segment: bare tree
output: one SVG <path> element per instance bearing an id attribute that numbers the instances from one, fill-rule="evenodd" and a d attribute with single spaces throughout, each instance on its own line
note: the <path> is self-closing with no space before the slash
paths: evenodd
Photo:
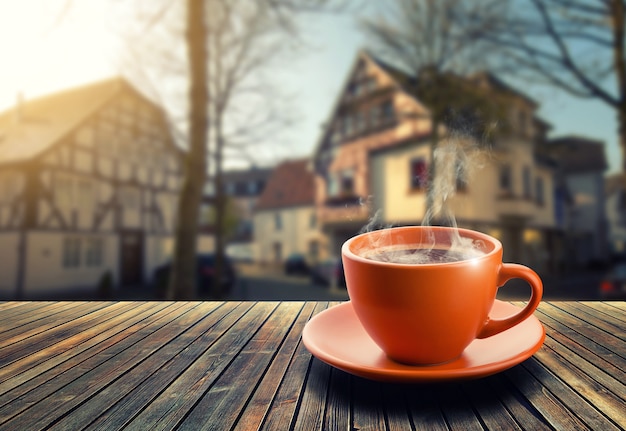
<path id="1" fill-rule="evenodd" d="M 464 131 L 474 135 L 484 135 L 489 129 L 489 124 L 503 113 L 496 99 L 486 97 L 483 91 L 470 84 L 462 77 L 484 66 L 485 55 L 484 46 L 479 36 L 500 16 L 501 10 L 498 1 L 440 0 L 393 0 L 383 5 L 379 18 L 363 20 L 363 27 L 373 47 L 374 52 L 389 60 L 400 68 L 406 78 L 402 85 L 429 109 L 431 124 L 431 160 L 434 160 L 434 153 L 440 139 L 440 126 L 445 122 L 449 126 L 461 122 L 465 124 Z M 427 208 L 431 209 L 433 205 L 433 180 L 435 176 L 435 163 L 429 163 L 429 184 Z M 459 20 L 460 16 L 482 17 L 481 19 Z M 475 129 L 469 130 L 468 125 Z"/>
<path id="2" fill-rule="evenodd" d="M 189 84 L 188 115 L 175 114 L 171 116 L 172 131 L 188 148 L 185 165 L 185 177 L 179 201 L 172 275 L 169 284 L 168 297 L 184 299 L 194 297 L 194 260 L 201 193 L 208 178 L 214 182 L 214 199 L 216 270 L 215 280 L 221 280 L 225 245 L 224 220 L 227 215 L 227 200 L 222 183 L 224 161 L 235 157 L 254 160 L 254 145 L 281 131 L 292 122 L 291 110 L 281 108 L 282 95 L 269 76 L 274 67 L 286 67 L 288 56 L 301 42 L 298 21 L 300 13 L 336 10 L 337 0 L 263 0 L 251 2 L 247 0 L 187 0 L 185 12 L 176 2 L 150 3 L 148 7 L 138 12 L 140 25 L 134 38 L 128 38 L 134 72 L 140 76 L 142 82 L 158 82 L 159 86 L 152 84 L 152 91 L 164 105 L 171 104 L 171 95 L 164 95 L 164 83 L 175 93 Z M 211 291 L 211 296 L 218 298 L 226 294 L 218 282 Z M 173 43 L 182 31 L 187 31 L 183 46 Z M 186 25 L 181 26 L 183 11 Z M 144 37 L 151 31 L 152 37 Z"/>
<path id="3" fill-rule="evenodd" d="M 493 45 L 491 51 L 506 54 L 502 61 L 509 72 L 538 83 L 548 84 L 575 96 L 599 100 L 615 110 L 618 118 L 618 127 L 619 142 L 622 149 L 622 172 L 626 172 L 626 0 L 508 0 L 508 15 L 484 33 L 484 39 Z M 477 21 L 482 18 L 474 14 L 465 18 Z"/>
<path id="4" fill-rule="evenodd" d="M 192 299 L 195 295 L 195 259 L 199 211 L 206 175 L 206 159 L 207 145 L 209 89 L 207 83 L 209 78 L 206 59 L 208 54 L 207 47 L 204 0 L 187 0 L 186 20 L 187 24 L 186 41 L 189 69 L 189 148 L 185 157 L 184 169 L 185 173 L 178 203 L 178 220 L 175 233 L 176 237 L 172 267 L 168 288 L 168 298 L 173 299 Z"/>

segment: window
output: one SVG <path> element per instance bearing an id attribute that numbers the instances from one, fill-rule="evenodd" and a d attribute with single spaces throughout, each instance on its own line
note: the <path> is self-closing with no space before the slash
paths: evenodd
<path id="1" fill-rule="evenodd" d="M 86 266 L 98 266 L 102 265 L 103 261 L 104 242 L 102 238 L 91 238 L 86 241 L 85 262 Z"/>
<path id="2" fill-rule="evenodd" d="M 89 179 L 65 174 L 56 174 L 54 180 L 54 199 L 58 206 L 63 207 L 78 208 L 79 206 L 85 208 L 90 208 L 94 205 L 95 199 L 95 187 L 93 181 Z"/>
<path id="3" fill-rule="evenodd" d="M 410 164 L 410 184 L 412 190 L 421 190 L 426 189 L 428 181 L 428 168 L 426 160 L 422 157 L 411 159 Z"/>
<path id="4" fill-rule="evenodd" d="M 467 191 L 467 171 L 463 165 L 463 161 L 457 160 L 455 165 L 456 183 L 456 191 L 465 192 Z"/>
<path id="5" fill-rule="evenodd" d="M 542 205 L 545 203 L 544 190 L 544 185 L 543 178 L 539 177 L 537 177 L 535 181 L 535 196 L 537 203 L 537 204 Z"/>
<path id="6" fill-rule="evenodd" d="M 256 181 L 250 180 L 247 184 L 247 191 L 248 195 L 256 195 L 260 189 L 259 186 L 259 185 Z"/>
<path id="7" fill-rule="evenodd" d="M 75 268 L 80 266 L 81 243 L 80 238 L 76 237 L 65 237 L 63 243 L 63 261 L 62 263 L 64 268 Z"/>
<path id="8" fill-rule="evenodd" d="M 356 133 L 360 133 L 366 130 L 367 127 L 366 118 L 365 114 L 361 112 L 357 112 L 355 115 L 355 131 Z"/>
<path id="9" fill-rule="evenodd" d="M 365 93 L 371 93 L 375 91 L 377 86 L 377 82 L 375 77 L 368 77 L 363 84 Z"/>
<path id="10" fill-rule="evenodd" d="M 343 195 L 354 195 L 354 169 L 347 169 L 340 172 L 340 180 L 341 188 L 340 193 Z"/>
<path id="11" fill-rule="evenodd" d="M 353 99 L 351 98 L 357 97 L 360 90 L 359 85 L 355 82 L 351 82 L 348 86 L 347 91 L 347 95 L 348 99 Z"/>
<path id="12" fill-rule="evenodd" d="M 354 133 L 354 124 L 352 116 L 348 114 L 343 119 L 343 136 L 344 136 L 348 137 Z"/>
<path id="13" fill-rule="evenodd" d="M 524 198 L 530 199 L 532 195 L 531 184 L 531 171 L 530 167 L 526 166 L 525 166 L 523 170 L 523 194 Z"/>
<path id="14" fill-rule="evenodd" d="M 501 191 L 510 192 L 512 191 L 511 168 L 510 165 L 506 164 L 500 168 L 499 183 Z"/>
<path id="15" fill-rule="evenodd" d="M 381 106 L 382 123 L 383 122 L 387 122 L 393 120 L 394 116 L 394 109 L 392 101 L 388 100 L 390 101 L 385 101 Z"/>
<path id="16" fill-rule="evenodd" d="M 374 128 L 378 126 L 379 125 L 382 113 L 382 106 L 380 105 L 375 105 L 370 108 L 369 113 L 369 123 L 370 127 Z"/>
<path id="17" fill-rule="evenodd" d="M 279 231 L 282 230 L 282 218 L 280 213 L 276 213 L 274 216 L 274 220 L 275 230 Z"/>
<path id="18" fill-rule="evenodd" d="M 332 174 L 328 176 L 327 189 L 327 193 L 329 197 L 337 196 L 339 193 L 339 182 L 337 178 L 333 175 Z"/>

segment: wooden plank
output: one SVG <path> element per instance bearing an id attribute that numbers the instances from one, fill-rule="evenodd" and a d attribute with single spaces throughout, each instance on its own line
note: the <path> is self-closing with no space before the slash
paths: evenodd
<path id="1" fill-rule="evenodd" d="M 28 316 L 32 316 L 39 312 L 39 310 L 46 308 L 52 309 L 59 304 L 55 302 L 46 302 L 42 301 L 32 302 L 19 302 L 18 301 L 7 303 L 11 306 L 5 306 L 3 310 L 0 311 L 1 324 L 0 325 L 0 332 L 19 326 L 24 319 L 29 320 Z M 47 315 L 43 313 L 42 316 Z"/>
<path id="2" fill-rule="evenodd" d="M 315 303 L 307 301 L 291 327 L 283 343 L 280 347 L 269 368 L 260 381 L 253 395 L 243 410 L 234 429 L 249 430 L 259 429 L 269 413 L 270 408 L 273 400 L 277 395 L 278 390 L 296 350 L 303 330 L 306 323 L 310 318 L 315 308 Z"/>
<path id="3" fill-rule="evenodd" d="M 605 302 L 605 303 L 622 311 L 626 312 L 626 301 L 608 301 L 610 302 Z"/>
<path id="4" fill-rule="evenodd" d="M 581 388 L 582 382 L 575 382 L 568 371 L 562 368 L 551 370 L 546 367 L 536 360 L 528 360 L 523 365 L 541 384 L 545 388 L 543 392 L 547 389 L 557 399 L 569 410 L 571 416 L 575 416 L 585 423 L 585 429 L 601 430 L 606 431 L 613 430 L 617 431 L 619 429 L 613 423 L 596 410 L 594 406 L 584 398 L 566 382 L 559 377 L 563 376 L 570 383 L 574 383 L 577 388 Z M 554 374 L 555 371 L 559 373 L 559 375 Z"/>
<path id="5" fill-rule="evenodd" d="M 508 370 L 505 374 L 515 387 L 552 428 L 559 431 L 588 430 L 588 426 L 577 417 L 575 413 L 568 408 L 567 404 L 563 402 L 551 391 L 543 385 L 543 380 L 539 380 L 535 377 L 534 372 L 537 367 L 541 368 L 533 357 L 523 363 Z M 554 379 L 560 385 L 556 391 L 568 390 L 567 386 Z M 529 372 L 528 364 L 531 364 Z"/>
<path id="6" fill-rule="evenodd" d="M 177 427 L 199 400 L 235 358 L 261 325 L 269 316 L 276 307 L 276 303 L 260 302 L 253 305 L 251 309 L 245 314 L 197 360 L 156 398 L 138 415 L 126 426 L 125 430 L 169 430 Z M 186 397 L 179 397 L 183 392 Z"/>
<path id="7" fill-rule="evenodd" d="M 545 326 L 549 337 L 565 346 L 587 360 L 613 377 L 621 381 L 626 381 L 626 360 L 610 350 L 581 334 L 576 330 L 556 320 L 552 317 L 541 310 L 538 316 Z"/>
<path id="8" fill-rule="evenodd" d="M 294 321 L 302 309 L 303 303 L 281 303 L 263 324 L 241 351 L 212 385 L 177 429 L 182 430 L 220 430 L 235 429 L 239 427 L 234 425 L 277 353 L 280 346 L 284 341 Z"/>
<path id="9" fill-rule="evenodd" d="M 387 429 L 381 383 L 369 380 L 359 377 L 353 377 L 352 407 L 353 421 L 352 427 L 361 431 L 378 431 Z"/>
<path id="10" fill-rule="evenodd" d="M 596 363 L 603 365 L 607 362 L 600 358 L 594 357 L 592 362 L 585 358 L 588 351 L 582 347 L 578 348 L 575 344 L 570 348 L 570 343 L 564 344 L 558 342 L 558 339 L 565 339 L 557 333 L 553 333 L 546 338 L 544 345 L 551 349 L 564 360 L 568 362 L 567 367 L 574 366 L 586 375 L 593 377 L 594 381 L 602 385 L 617 395 L 621 395 L 626 401 L 626 385 L 622 382 L 626 381 L 626 372 L 623 370 L 610 370 L 615 372 L 618 376 L 614 376 L 605 371 L 608 366 L 598 366 Z M 547 353 L 542 348 L 535 356 L 539 358 L 545 358 Z"/>
<path id="11" fill-rule="evenodd" d="M 402 384 L 384 383 L 382 387 L 384 407 L 387 425 L 387 429 L 390 431 L 401 431 L 411 429 L 411 416 L 409 412 L 405 389 L 406 385 Z"/>
<path id="12" fill-rule="evenodd" d="M 524 429 L 542 431 L 552 429 L 541 415 L 515 387 L 511 385 L 509 380 L 505 378 L 506 371 L 486 380 L 487 385 L 486 390 L 490 391 L 505 407 L 511 414 L 519 425 Z M 500 427 L 494 427 L 495 430 Z"/>
<path id="13" fill-rule="evenodd" d="M 3 322 L 3 330 L 0 336 L 0 351 L 6 347 L 52 328 L 60 324 L 73 320 L 76 316 L 80 316 L 93 310 L 104 306 L 98 303 L 79 303 L 63 302 L 65 303 L 51 304 L 32 313 L 26 313 L 17 320 L 13 320 L 7 323 L 11 329 L 4 328 L 4 319 Z"/>
<path id="14" fill-rule="evenodd" d="M 407 403 L 412 423 L 416 429 L 421 430 L 443 431 L 449 429 L 439 403 L 434 395 L 437 384 L 426 384 L 422 385 L 412 385 L 406 388 Z"/>
<path id="15" fill-rule="evenodd" d="M 463 429 L 464 431 L 475 430 L 484 430 L 468 399 L 464 395 L 459 384 L 455 383 L 446 383 L 437 386 L 435 392 L 438 397 L 440 405 L 447 422 L 451 429 Z"/>
<path id="16" fill-rule="evenodd" d="M 142 334 L 143 338 L 133 345 L 128 345 L 120 352 L 117 344 L 92 360 L 88 360 L 34 389 L 10 404 L 9 412 L 0 409 L 0 424 L 13 416 L 26 429 L 32 430 L 43 429 L 109 384 L 131 368 L 144 360 L 172 339 L 181 333 L 202 315 L 203 311 L 196 310 L 198 303 L 191 303 L 184 307 L 162 326 L 155 330 L 148 328 L 148 333 Z"/>
<path id="17" fill-rule="evenodd" d="M 291 429 L 297 414 L 297 410 L 302 393 L 312 356 L 306 349 L 299 337 L 298 343 L 287 370 L 281 382 L 269 412 L 261 426 L 262 430 Z M 328 303 L 318 302 L 314 310 L 313 316 L 328 307 Z"/>
<path id="18" fill-rule="evenodd" d="M 138 365 L 134 367 L 81 405 L 79 409 L 73 411 L 48 429 L 52 430 L 81 429 L 88 425 L 93 428 L 112 430 L 122 428 L 157 396 L 161 390 L 169 385 L 190 365 L 239 318 L 240 312 L 231 312 L 241 304 L 231 303 L 223 305 L 201 303 L 197 310 L 204 308 L 202 317 L 181 334 Z M 250 307 L 241 307 L 243 313 Z"/>
<path id="19" fill-rule="evenodd" d="M 539 311 L 547 315 L 557 321 L 567 326 L 580 334 L 585 336 L 591 343 L 584 343 L 591 349 L 595 351 L 596 349 L 595 345 L 607 350 L 611 351 L 623 357 L 626 357 L 626 352 L 624 351 L 626 347 L 625 343 L 621 340 L 608 333 L 601 331 L 594 327 L 586 324 L 574 316 L 564 311 L 552 304 L 543 302 L 539 307 Z"/>
<path id="20" fill-rule="evenodd" d="M 102 331 L 101 325 L 106 322 L 107 327 L 115 328 L 116 325 L 125 324 L 129 325 L 129 320 L 140 316 L 154 307 L 150 304 L 144 303 L 139 305 L 129 304 L 117 310 L 108 320 L 104 319 L 94 326 L 78 333 L 68 338 L 62 342 L 56 343 L 15 361 L 11 365 L 0 368 L 0 394 L 28 380 L 30 376 L 36 375 L 56 365 L 69 358 L 78 354 L 93 344 L 93 339 L 101 340 L 105 338 L 108 331 Z M 47 365 L 40 366 L 43 362 Z"/>
<path id="21" fill-rule="evenodd" d="M 622 322 L 626 323 L 626 312 L 617 308 L 609 303 L 602 302 L 598 301 L 580 301 L 580 304 L 584 305 L 593 309 L 597 313 L 603 313 L 608 315 Z"/>
<path id="22" fill-rule="evenodd" d="M 567 361 L 552 348 L 539 350 L 535 356 L 543 365 L 575 392 L 576 398 L 572 394 L 566 398 L 568 406 L 575 408 L 576 414 L 584 420 L 594 429 L 609 429 L 604 421 L 599 421 L 598 416 L 605 415 L 617 424 L 626 425 L 626 412 L 624 405 L 626 394 L 626 386 L 620 382 L 613 379 L 608 376 L 603 376 L 600 370 L 594 369 L 578 357 L 572 354 L 566 355 L 573 361 Z M 565 396 L 564 392 L 558 392 L 557 397 Z M 586 402 L 579 401 L 578 397 L 582 397 Z M 579 367 L 586 369 L 582 372 Z M 559 349 L 559 353 L 566 349 Z M 558 350 L 559 345 L 554 345 Z M 622 394 L 621 398 L 616 394 Z M 604 385 L 598 382 L 603 381 Z M 589 408 L 593 407 L 596 411 Z"/>
<path id="23" fill-rule="evenodd" d="M 91 306 L 80 307 L 83 310 L 69 311 L 58 317 L 58 324 L 44 325 L 45 331 L 36 333 L 23 340 L 19 343 L 15 343 L 0 349 L 0 354 L 4 355 L 0 360 L 0 367 L 20 359 L 31 356 L 42 350 L 53 346 L 59 343 L 65 343 L 67 339 L 72 337 L 114 317 L 116 313 L 128 306 L 120 304 L 107 304 L 102 303 Z"/>
<path id="24" fill-rule="evenodd" d="M 520 422 L 517 421 L 506 408 L 502 401 L 493 390 L 490 381 L 503 378 L 500 376 L 493 376 L 479 380 L 463 383 L 461 387 L 466 396 L 469 400 L 481 421 L 489 429 L 521 430 Z M 524 427 L 529 427 L 529 424 L 523 424 Z"/>
<path id="25" fill-rule="evenodd" d="M 135 320 L 131 318 L 127 327 L 107 334 L 105 330 L 104 337 L 97 341 L 93 346 L 89 346 L 86 350 L 70 357 L 66 360 L 58 362 L 51 360 L 50 364 L 41 364 L 48 367 L 44 370 L 37 370 L 36 368 L 25 373 L 24 381 L 4 393 L 0 397 L 0 418 L 7 409 L 11 410 L 16 405 L 5 407 L 14 400 L 20 399 L 28 392 L 43 385 L 55 378 L 60 386 L 69 381 L 75 376 L 79 366 L 84 370 L 90 367 L 96 367 L 107 359 L 117 350 L 121 351 L 135 344 L 148 334 L 141 331 L 148 326 L 155 330 L 165 324 L 165 319 L 173 312 L 182 307 L 183 303 L 168 303 L 165 308 L 159 310 L 161 303 L 155 305 L 154 310 Z M 0 387 L 12 383 L 8 380 L 0 384 Z M 50 393 L 54 390 L 51 386 Z M 45 393 L 40 396 L 45 398 Z"/>
<path id="26" fill-rule="evenodd" d="M 596 327 L 626 342 L 626 324 L 623 322 L 608 315 L 603 313 L 600 314 L 589 307 L 573 302 L 560 302 L 556 304 L 556 306 L 580 320 Z"/>
<path id="27" fill-rule="evenodd" d="M 304 430 L 321 430 L 323 427 L 331 368 L 328 364 L 318 360 L 312 360 L 307 376 L 305 385 L 295 419 L 293 429 Z"/>
<path id="28" fill-rule="evenodd" d="M 323 430 L 332 431 L 343 431 L 353 429 L 351 425 L 352 423 L 351 399 L 352 395 L 352 375 L 332 367 L 329 383 L 328 395 L 326 411 L 324 418 Z"/>
<path id="29" fill-rule="evenodd" d="M 0 301 L 0 313 L 4 313 L 14 308 L 26 306 L 26 304 L 30 304 L 30 302 L 26 301 Z"/>

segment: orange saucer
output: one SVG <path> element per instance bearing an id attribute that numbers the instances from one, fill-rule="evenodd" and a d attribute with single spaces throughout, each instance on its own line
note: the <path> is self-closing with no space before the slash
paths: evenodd
<path id="1" fill-rule="evenodd" d="M 545 331 L 539 320 L 533 316 L 512 328 L 494 336 L 472 342 L 458 359 L 441 365 L 417 366 L 404 365 L 390 360 L 370 338 L 361 325 L 349 301 L 326 310 L 313 317 L 305 326 L 302 336 L 305 346 L 314 356 L 330 365 L 355 375 L 375 380 L 403 382 L 430 382 L 484 377 L 505 370 L 526 360 L 540 348 L 545 338 Z M 515 313 L 519 309 L 508 303 L 496 300 L 489 316 L 501 318 Z"/>

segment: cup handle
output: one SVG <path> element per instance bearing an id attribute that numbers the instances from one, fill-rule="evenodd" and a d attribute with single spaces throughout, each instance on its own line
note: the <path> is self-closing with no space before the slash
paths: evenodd
<path id="1" fill-rule="evenodd" d="M 494 319 L 488 318 L 486 323 L 476 337 L 480 339 L 490 337 L 506 330 L 520 323 L 527 318 L 531 316 L 540 303 L 543 292 L 543 285 L 539 276 L 531 269 L 523 265 L 507 263 L 503 263 L 498 274 L 498 287 L 502 287 L 506 282 L 512 279 L 517 278 L 527 281 L 531 288 L 531 294 L 530 299 L 526 306 L 517 313 L 509 317 L 502 319 Z"/>

